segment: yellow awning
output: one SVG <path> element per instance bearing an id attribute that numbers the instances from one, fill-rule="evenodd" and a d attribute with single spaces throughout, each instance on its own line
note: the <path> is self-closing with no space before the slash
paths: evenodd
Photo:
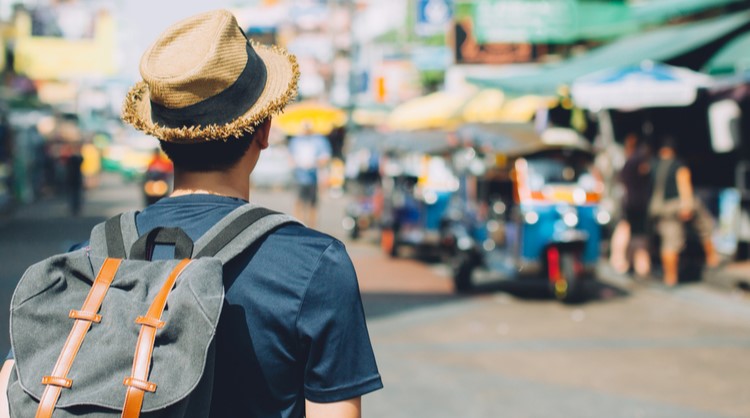
<path id="1" fill-rule="evenodd" d="M 411 100 L 395 108 L 387 119 L 387 127 L 393 130 L 406 130 L 453 129 L 460 125 L 468 123 L 508 123 L 529 122 L 540 108 L 548 108 L 556 104 L 556 99 L 542 96 L 524 96 L 510 99 L 499 89 L 485 89 L 459 93 L 437 92 Z"/>
<path id="2" fill-rule="evenodd" d="M 440 91 L 410 100 L 394 108 L 387 120 L 387 126 L 393 130 L 404 130 L 408 131 L 415 130 L 438 129 L 447 128 L 458 125 L 460 121 L 459 113 L 463 106 L 473 95 L 472 93 L 452 93 Z"/>
<path id="3" fill-rule="evenodd" d="M 341 127 L 345 125 L 347 120 L 347 114 L 342 110 L 325 103 L 316 101 L 304 101 L 289 105 L 283 113 L 273 119 L 273 125 L 281 130 L 287 135 L 296 135 L 302 133 L 303 127 L 305 123 L 311 124 L 313 131 L 318 134 L 327 135 L 335 128 Z"/>
<path id="4" fill-rule="evenodd" d="M 506 102 L 506 96 L 501 90 L 495 89 L 483 89 L 465 103 L 460 112 L 460 118 L 462 122 L 471 123 L 490 123 L 500 121 L 502 114 L 502 110 Z"/>
<path id="5" fill-rule="evenodd" d="M 550 108 L 556 105 L 559 100 L 555 98 L 542 96 L 526 95 L 508 101 L 500 111 L 496 122 L 513 123 L 523 123 L 530 122 L 539 109 Z"/>

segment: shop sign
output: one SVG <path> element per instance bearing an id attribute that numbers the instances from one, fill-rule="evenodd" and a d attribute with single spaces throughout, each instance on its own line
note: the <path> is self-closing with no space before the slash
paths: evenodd
<path id="1" fill-rule="evenodd" d="M 455 23 L 453 34 L 454 59 L 457 64 L 499 64 L 522 63 L 534 62 L 537 57 L 546 54 L 546 46 L 542 45 L 533 45 L 529 43 L 479 43 L 476 38 L 471 19 L 465 19 Z"/>
<path id="2" fill-rule="evenodd" d="M 453 16 L 453 0 L 417 0 L 417 18 L 415 32 L 421 36 L 427 36 L 445 32 L 446 28 L 451 21 Z"/>

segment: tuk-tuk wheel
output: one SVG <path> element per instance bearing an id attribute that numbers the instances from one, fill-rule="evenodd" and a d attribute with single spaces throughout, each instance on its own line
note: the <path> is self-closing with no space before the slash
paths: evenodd
<path id="1" fill-rule="evenodd" d="M 473 276 L 473 272 L 476 266 L 475 262 L 469 257 L 462 257 L 455 269 L 453 278 L 455 291 L 459 293 L 465 293 L 471 291 L 473 287 L 472 276 Z"/>
<path id="2" fill-rule="evenodd" d="M 560 257 L 560 266 L 562 277 L 561 279 L 551 284 L 551 290 L 557 299 L 564 303 L 578 303 L 584 299 L 583 281 L 583 277 L 578 270 L 577 265 L 579 262 L 575 253 L 567 252 L 563 252 Z"/>
<path id="3" fill-rule="evenodd" d="M 356 222 L 355 221 L 355 225 L 353 226 L 349 232 L 349 238 L 352 240 L 356 240 L 359 238 L 360 234 L 360 229 Z"/>

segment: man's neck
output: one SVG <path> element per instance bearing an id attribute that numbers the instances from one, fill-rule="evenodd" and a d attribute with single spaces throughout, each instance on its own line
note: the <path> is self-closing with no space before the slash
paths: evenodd
<path id="1" fill-rule="evenodd" d="M 224 196 L 249 200 L 249 173 L 237 172 L 243 170 L 233 169 L 226 171 L 198 172 L 186 172 L 175 169 L 174 184 L 174 190 L 171 195 L 172 197 L 190 194 L 208 194 Z"/>
<path id="2" fill-rule="evenodd" d="M 175 166 L 174 185 L 174 191 L 171 196 L 177 196 L 191 194 L 211 194 L 249 200 L 250 174 L 257 163 L 261 150 L 267 146 L 267 130 L 271 125 L 267 123 L 262 126 L 266 136 L 258 140 L 254 140 L 250 147 L 237 162 L 230 169 L 205 172 L 193 172 L 182 170 Z"/>

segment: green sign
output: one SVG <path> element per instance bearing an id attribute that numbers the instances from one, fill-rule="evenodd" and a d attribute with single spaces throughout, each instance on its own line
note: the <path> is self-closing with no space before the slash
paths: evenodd
<path id="1" fill-rule="evenodd" d="M 539 0 L 479 0 L 475 3 L 474 16 L 475 34 L 479 43 L 524 43 L 557 44 L 571 43 L 584 39 L 606 39 L 637 30 L 637 26 L 631 17 L 630 9 L 625 3 L 616 1 Z"/>

